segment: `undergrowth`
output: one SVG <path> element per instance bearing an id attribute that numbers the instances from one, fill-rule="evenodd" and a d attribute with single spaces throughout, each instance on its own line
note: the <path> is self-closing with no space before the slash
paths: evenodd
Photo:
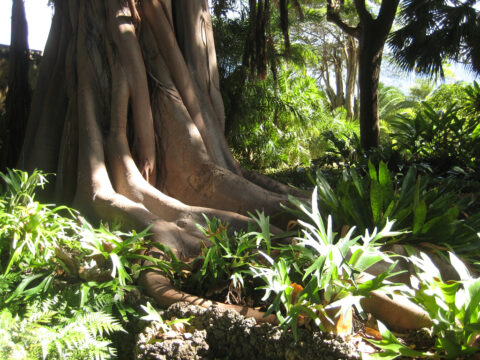
<path id="1" fill-rule="evenodd" d="M 262 304 L 268 314 L 275 314 L 283 328 L 296 336 L 298 327 L 341 333 L 352 332 L 352 308 L 364 318 L 361 300 L 377 290 L 388 294 L 401 293 L 426 310 L 432 319 L 431 332 L 436 340 L 433 348 L 420 352 L 406 347 L 380 322 L 378 328 L 382 335 L 381 340 L 369 340 L 380 350 L 373 358 L 394 358 L 398 356 L 455 358 L 478 352 L 480 283 L 452 251 L 447 255 L 460 276 L 460 281 L 443 280 L 428 256 L 423 253 L 406 258 L 416 269 L 412 287 L 388 281 L 397 273 L 397 255 L 382 252 L 382 245 L 389 242 L 411 243 L 418 239 L 434 245 L 436 252 L 453 247 L 461 250 L 478 251 L 478 235 L 466 237 L 459 231 L 472 230 L 477 225 L 459 217 L 465 208 L 449 190 L 431 187 L 412 169 L 400 181 L 389 173 L 385 163 L 380 163 L 379 167 L 370 164 L 366 178 L 350 169 L 333 188 L 319 172 L 311 199 L 307 202 L 292 198 L 290 211 L 298 220 L 289 223 L 289 232 L 278 234 L 271 233 L 269 218 L 262 213 L 251 214 L 251 224 L 246 232 L 236 232 L 217 219 L 205 218 L 206 226 L 200 228 L 206 238 L 199 257 L 187 264 L 178 259 L 168 248 L 150 243 L 147 238 L 148 231 L 126 233 L 111 225 L 102 224 L 96 229 L 73 209 L 42 204 L 35 200 L 35 190 L 47 181 L 39 171 L 30 175 L 16 170 L 1 175 L 3 186 L 0 202 L 0 355 L 6 359 L 56 358 L 105 359 L 117 356 L 113 340 L 145 312 L 144 320 L 160 322 L 164 328 L 172 325 L 162 320 L 150 304 L 140 307 L 142 296 L 134 282 L 142 270 L 154 268 L 171 278 L 174 284 L 208 297 L 221 296 L 226 302 L 251 306 Z M 165 255 L 164 260 L 152 258 L 144 250 L 156 245 Z M 386 263 L 385 270 L 374 276 L 369 275 L 370 268 L 380 262 Z M 450 234 L 455 234 L 457 242 L 448 242 Z M 440 229 L 446 237 L 438 238 Z"/>
<path id="2" fill-rule="evenodd" d="M 122 334 L 131 319 L 140 317 L 139 308 L 140 293 L 135 282 L 141 271 L 151 267 L 167 273 L 171 272 L 170 263 L 142 254 L 152 244 L 145 238 L 149 231 L 123 233 L 117 227 L 102 224 L 96 229 L 76 211 L 68 207 L 43 204 L 35 200 L 35 192 L 47 182 L 47 176 L 38 171 L 28 174 L 18 170 L 8 170 L 6 174 L 0 173 L 3 180 L 0 199 L 0 352 L 4 359 L 58 358 L 103 359 L 115 357 L 117 352 L 111 341 Z M 151 265 L 143 266 L 142 261 L 148 261 Z"/>

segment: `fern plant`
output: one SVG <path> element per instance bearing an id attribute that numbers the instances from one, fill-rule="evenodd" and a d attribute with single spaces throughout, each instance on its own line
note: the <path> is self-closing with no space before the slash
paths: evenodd
<path id="1" fill-rule="evenodd" d="M 6 308 L 0 311 L 0 357 L 10 360 L 29 359 L 66 358 L 77 359 L 108 359 L 114 357 L 116 353 L 110 342 L 105 336 L 114 332 L 124 330 L 119 322 L 110 315 L 102 312 L 78 312 L 71 317 L 64 316 L 54 309 L 59 305 L 55 299 L 32 304 L 28 308 L 24 316 L 14 315 Z"/>
<path id="2" fill-rule="evenodd" d="M 18 170 L 10 170 L 5 174 L 0 173 L 4 192 L 0 195 L 0 310 L 4 317 L 4 329 L 15 329 L 10 335 L 2 332 L 3 348 L 16 354 L 17 358 L 109 358 L 115 353 L 106 337 L 121 330 L 120 321 L 128 321 L 131 315 L 140 317 L 138 305 L 127 302 L 128 295 L 138 293 L 135 281 L 143 269 L 152 268 L 172 276 L 173 268 L 167 261 L 154 258 L 145 254 L 147 248 L 154 245 L 147 239 L 148 229 L 138 233 L 134 231 L 128 233 L 122 232 L 115 226 L 110 230 L 108 225 L 101 224 L 99 228 L 94 228 L 73 209 L 40 203 L 35 200 L 35 190 L 46 182 L 44 175 L 36 170 L 30 175 Z M 161 251 L 170 254 L 169 250 L 159 246 Z M 143 266 L 141 261 L 147 261 L 151 265 Z"/>

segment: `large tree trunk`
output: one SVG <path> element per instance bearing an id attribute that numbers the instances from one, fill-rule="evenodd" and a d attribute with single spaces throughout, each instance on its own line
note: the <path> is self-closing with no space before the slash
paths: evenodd
<path id="1" fill-rule="evenodd" d="M 364 23 L 364 28 L 360 37 L 359 44 L 359 75 L 360 99 L 360 131 L 361 145 L 363 149 L 368 149 L 378 146 L 380 141 L 380 129 L 378 113 L 378 88 L 380 71 L 383 49 L 383 44 L 375 40 L 374 25 L 366 26 Z"/>
<path id="2" fill-rule="evenodd" d="M 203 222 L 202 213 L 220 218 L 238 228 L 247 228 L 247 212 L 258 209 L 272 215 L 280 211 L 280 203 L 285 201 L 287 188 L 261 176 L 245 172 L 234 160 L 224 139 L 224 109 L 220 92 L 211 21 L 206 0 L 143 0 L 138 9 L 141 21 L 136 30 L 129 15 L 136 10 L 132 1 L 112 0 L 63 0 L 56 2 L 55 13 L 34 97 L 21 164 L 26 169 L 38 168 L 57 173 L 54 190 L 57 201 L 69 202 L 91 216 L 108 220 L 120 220 L 127 226 L 145 227 L 151 224 L 154 239 L 173 248 L 180 256 L 190 256 L 199 253 L 201 234 L 194 224 Z M 154 296 L 162 297 L 174 291 L 154 274 L 146 274 L 145 282 Z"/>
<path id="3" fill-rule="evenodd" d="M 388 35 L 391 29 L 399 2 L 399 0 L 382 0 L 377 18 L 375 18 L 368 12 L 365 0 L 355 0 L 355 4 L 360 21 L 357 33 L 357 37 L 359 40 L 359 69 L 360 105 L 360 130 L 361 144 L 362 148 L 367 150 L 374 147 L 378 147 L 380 140 L 380 128 L 378 114 L 378 88 L 380 71 L 383 49 Z"/>
<path id="4" fill-rule="evenodd" d="M 28 34 L 28 28 L 23 0 L 13 0 L 12 7 L 12 26 L 9 64 L 8 83 L 8 90 L 6 98 L 6 122 L 0 126 L 1 137 L 0 171 L 7 167 L 12 168 L 16 165 L 21 148 L 25 132 L 30 105 L 31 97 L 31 92 L 29 82 L 29 57 Z"/>

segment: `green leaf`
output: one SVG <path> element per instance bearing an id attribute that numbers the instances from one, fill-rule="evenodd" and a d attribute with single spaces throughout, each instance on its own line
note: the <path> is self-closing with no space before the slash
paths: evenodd
<path id="1" fill-rule="evenodd" d="M 381 185 L 382 191 L 383 205 L 385 209 L 392 200 L 393 198 L 393 191 L 394 193 L 393 185 L 388 168 L 385 162 L 381 161 L 379 166 L 378 177 L 379 184 Z"/>
<path id="2" fill-rule="evenodd" d="M 459 344 L 454 331 L 445 331 L 437 340 L 439 347 L 446 352 L 448 359 L 454 359 L 458 358 L 461 354 L 462 346 Z"/>
<path id="3" fill-rule="evenodd" d="M 122 259 L 116 254 L 112 253 L 111 252 L 110 257 L 112 264 L 112 271 L 111 275 L 114 279 L 116 277 L 116 273 L 118 270 L 118 275 L 119 283 L 123 286 L 127 285 L 126 284 L 126 280 L 127 280 L 132 283 L 132 280 L 125 268 Z"/>
<path id="4" fill-rule="evenodd" d="M 425 200 L 421 200 L 414 209 L 413 230 L 413 234 L 415 234 L 419 233 L 423 226 L 425 222 L 427 214 L 427 206 Z"/>
<path id="5" fill-rule="evenodd" d="M 459 259 L 454 253 L 450 252 L 449 251 L 449 255 L 450 261 L 453 267 L 459 275 L 461 281 L 462 280 L 470 280 L 471 276 L 469 271 L 464 262 Z"/>
<path id="6" fill-rule="evenodd" d="M 364 272 L 370 267 L 384 259 L 384 256 L 380 252 L 374 251 L 362 251 L 363 252 L 354 259 L 350 259 L 349 262 L 354 269 L 360 272 Z M 358 249 L 357 251 L 354 253 L 358 253 Z"/>
<path id="7" fill-rule="evenodd" d="M 460 285 L 458 282 L 454 281 L 449 281 L 446 283 L 441 282 L 437 282 L 437 283 L 440 288 L 442 292 L 443 298 L 445 302 L 449 307 L 452 312 L 455 312 L 455 298 Z"/>
<path id="8" fill-rule="evenodd" d="M 312 265 L 307 268 L 303 277 L 303 281 L 304 280 L 314 271 L 318 271 L 321 272 L 323 269 L 324 264 L 326 260 L 327 254 L 325 254 L 319 256 Z"/>
<path id="9" fill-rule="evenodd" d="M 448 235 L 453 231 L 452 225 L 453 221 L 457 219 L 459 214 L 459 210 L 457 206 L 454 206 L 449 209 L 442 215 L 435 217 L 427 222 L 423 227 L 421 233 L 426 234 L 430 232 L 430 230 L 436 234 Z"/>
<path id="10" fill-rule="evenodd" d="M 390 285 L 385 283 L 385 280 L 390 277 L 398 275 L 406 271 L 393 272 L 393 271 L 397 264 L 397 262 L 393 262 L 387 270 L 383 272 L 369 280 L 363 282 L 357 285 L 357 289 L 352 289 L 352 292 L 355 292 L 355 294 L 365 296 L 363 297 L 368 297 L 372 291 L 373 291 L 390 286 Z"/>
<path id="11" fill-rule="evenodd" d="M 142 320 L 147 321 L 154 321 L 158 322 L 162 324 L 165 322 L 159 313 L 150 303 L 151 302 L 147 302 L 146 306 L 142 305 L 139 306 L 143 309 L 142 310 L 148 315 L 141 317 Z"/>
<path id="12" fill-rule="evenodd" d="M 383 350 L 384 350 L 385 354 L 383 356 L 381 353 L 377 356 L 372 358 L 387 359 L 393 359 L 399 356 L 417 357 L 424 356 L 431 356 L 431 354 L 426 352 L 422 352 L 414 350 L 400 343 L 396 337 L 388 330 L 384 324 L 377 320 L 379 330 L 382 336 L 382 340 L 379 341 L 366 338 L 364 339 Z"/>
<path id="13" fill-rule="evenodd" d="M 469 302 L 467 307 L 465 311 L 464 320 L 465 324 L 474 321 L 478 321 L 480 317 L 480 278 L 474 281 L 470 282 L 465 285 L 467 289 L 469 296 Z"/>
<path id="14" fill-rule="evenodd" d="M 413 166 L 409 168 L 409 169 L 403 180 L 401 188 L 400 195 L 398 202 L 398 206 L 403 209 L 405 206 L 404 202 L 408 202 L 412 200 L 410 198 L 409 200 L 409 195 L 414 187 L 416 180 L 416 176 L 417 172 L 415 168 Z"/>
<path id="15" fill-rule="evenodd" d="M 356 189 L 361 198 L 364 198 L 364 194 L 365 194 L 364 188 L 360 180 L 356 171 L 355 170 L 351 170 L 350 172 L 351 178 Z"/>
<path id="16" fill-rule="evenodd" d="M 378 182 L 378 175 L 377 171 L 375 167 L 371 161 L 368 162 L 369 175 L 371 179 Z"/>
<path id="17" fill-rule="evenodd" d="M 42 288 L 40 285 L 45 285 L 45 279 L 49 277 L 50 273 L 48 272 L 44 272 L 36 274 L 23 277 L 24 278 L 12 294 L 6 301 L 7 303 L 11 301 L 16 298 L 23 296 L 28 292 L 29 297 L 33 296 L 36 293 L 41 292 Z M 29 285 L 36 280 L 44 277 L 40 284 L 30 289 L 26 290 Z"/>
<path id="18" fill-rule="evenodd" d="M 370 203 L 372 211 L 374 222 L 376 224 L 378 224 L 380 220 L 382 214 L 383 206 L 383 197 L 382 188 L 378 181 L 372 179 L 371 183 L 370 194 Z"/>

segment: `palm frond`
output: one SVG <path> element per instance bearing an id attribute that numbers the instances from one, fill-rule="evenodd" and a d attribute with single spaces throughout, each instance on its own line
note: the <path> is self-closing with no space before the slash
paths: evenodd
<path id="1" fill-rule="evenodd" d="M 470 0 L 452 2 L 444 0 L 405 0 L 401 9 L 400 22 L 403 26 L 389 37 L 389 44 L 397 64 L 402 70 L 418 72 L 431 75 L 444 77 L 443 63 L 448 59 L 457 61 L 468 62 L 473 71 L 480 73 L 480 44 L 479 40 L 480 26 L 480 19 L 479 12 L 473 6 Z"/>

